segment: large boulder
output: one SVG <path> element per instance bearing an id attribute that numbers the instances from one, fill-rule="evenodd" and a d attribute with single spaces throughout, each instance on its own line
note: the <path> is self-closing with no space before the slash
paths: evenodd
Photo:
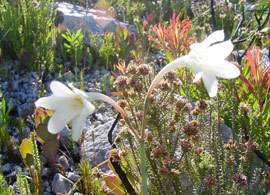
<path id="1" fill-rule="evenodd" d="M 85 9 L 85 8 L 67 3 L 58 3 L 58 2 L 54 4 L 54 10 L 57 10 L 56 21 L 56 25 L 60 24 L 65 27 L 69 29 L 71 32 L 75 32 L 80 29 L 86 30 L 87 33 L 95 33 L 93 34 L 99 33 L 99 35 L 103 34 L 104 32 L 109 31 L 115 32 L 117 25 L 119 25 L 122 27 L 126 27 L 131 31 L 136 31 L 134 26 L 121 22 L 113 18 L 107 10 L 93 9 Z"/>

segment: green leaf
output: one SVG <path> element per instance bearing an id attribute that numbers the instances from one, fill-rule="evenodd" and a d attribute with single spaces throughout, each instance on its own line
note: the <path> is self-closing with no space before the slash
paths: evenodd
<path id="1" fill-rule="evenodd" d="M 56 134 L 53 134 L 49 132 L 47 128 L 47 124 L 39 124 L 35 132 L 37 136 L 38 141 L 43 144 L 51 139 L 56 139 L 59 134 L 60 133 Z"/>
<path id="2" fill-rule="evenodd" d="M 32 165 L 34 164 L 33 151 L 33 145 L 30 139 L 24 139 L 21 144 L 20 148 L 20 152 L 23 158 L 23 160 L 25 164 L 28 168 Z"/>
<path id="3" fill-rule="evenodd" d="M 25 165 L 29 168 L 34 165 L 34 158 L 33 154 L 28 153 L 27 152 L 26 157 L 24 160 Z"/>
<path id="4" fill-rule="evenodd" d="M 30 139 L 24 139 L 21 144 L 20 149 L 21 154 L 24 160 L 26 157 L 27 153 L 33 154 L 33 147 L 32 143 Z"/>
<path id="5" fill-rule="evenodd" d="M 80 28 L 76 33 L 75 35 L 75 39 L 76 39 L 80 36 L 81 30 Z"/>
<path id="6" fill-rule="evenodd" d="M 48 158 L 50 163 L 55 163 L 56 161 L 57 154 L 59 147 L 59 140 L 57 139 L 52 139 L 48 141 L 43 144 L 43 154 Z"/>
<path id="7" fill-rule="evenodd" d="M 64 43 L 64 47 L 65 47 L 69 49 L 72 47 L 73 46 L 71 46 L 66 43 Z"/>
<path id="8" fill-rule="evenodd" d="M 121 188 L 122 184 L 122 183 L 120 179 L 116 176 L 104 175 L 103 177 L 106 185 L 108 188 L 112 190 L 112 192 L 118 195 L 125 195 L 125 193 L 122 187 Z"/>
<path id="9" fill-rule="evenodd" d="M 37 127 L 40 123 L 44 123 L 46 121 L 47 115 L 46 111 L 45 110 L 41 108 L 37 108 L 35 111 L 34 115 L 35 121 L 35 125 L 36 129 Z"/>

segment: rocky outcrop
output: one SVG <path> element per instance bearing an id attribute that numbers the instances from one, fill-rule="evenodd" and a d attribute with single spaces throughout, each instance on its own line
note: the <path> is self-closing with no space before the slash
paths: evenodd
<path id="1" fill-rule="evenodd" d="M 80 29 L 82 29 L 86 31 L 86 33 L 91 33 L 91 32 L 95 34 L 98 33 L 100 35 L 107 31 L 111 31 L 114 32 L 118 24 L 122 27 L 127 27 L 130 31 L 135 32 L 136 30 L 134 26 L 126 23 L 121 22 L 117 20 L 110 15 L 109 11 L 105 10 L 95 9 L 85 9 L 85 8 L 67 3 L 58 3 L 58 2 L 54 4 L 54 10 L 57 10 L 56 19 L 56 25 L 60 24 L 65 27 L 69 29 L 71 32 L 75 32 Z"/>

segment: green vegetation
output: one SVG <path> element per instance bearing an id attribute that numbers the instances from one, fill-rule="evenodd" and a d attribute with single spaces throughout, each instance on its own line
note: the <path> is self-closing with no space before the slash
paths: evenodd
<path id="1" fill-rule="evenodd" d="M 42 97 L 46 92 L 44 76 L 49 73 L 57 73 L 61 79 L 70 72 L 75 74 L 75 80 L 69 79 L 82 89 L 88 90 L 84 85 L 84 74 L 90 74 L 99 69 L 104 69 L 105 73 L 101 87 L 104 94 L 112 90 L 117 97 L 119 106 L 127 113 L 130 125 L 121 119 L 119 123 L 119 132 L 114 141 L 116 148 L 110 151 L 109 165 L 114 175 L 103 175 L 97 165 L 93 169 L 87 159 L 82 158 L 76 168 L 82 178 L 74 184 L 74 189 L 83 194 L 107 194 L 111 192 L 118 194 L 139 193 L 144 190 L 151 194 L 184 194 L 188 193 L 199 194 L 270 194 L 270 92 L 270 69 L 269 60 L 270 10 L 269 0 L 232 0 L 226 1 L 188 0 L 180 1 L 162 0 L 158 1 L 136 0 L 99 0 L 92 7 L 105 10 L 110 16 L 133 25 L 137 32 L 132 32 L 120 25 L 102 34 L 88 34 L 83 29 L 73 32 L 61 25 L 55 26 L 55 17 L 57 13 L 52 11 L 50 6 L 55 0 L 0 0 L 0 75 L 10 84 L 12 80 L 10 70 L 17 72 L 25 70 L 28 77 L 31 71 L 37 72 L 39 76 L 35 82 L 39 82 L 41 87 L 39 93 Z M 43 190 L 41 172 L 44 165 L 41 160 L 41 155 L 48 160 L 51 170 L 60 165 L 56 162 L 57 156 L 64 147 L 71 157 L 78 143 L 71 141 L 71 146 L 60 146 L 59 141 L 60 134 L 54 135 L 48 132 L 47 125 L 52 112 L 40 109 L 35 112 L 35 116 L 16 116 L 8 106 L 9 97 L 4 97 L 0 94 L 0 153 L 13 161 L 18 160 L 12 155 L 19 156 L 19 152 L 32 180 L 24 178 L 20 169 L 17 174 L 17 189 L 20 194 L 42 194 Z M 226 59 L 237 66 L 241 73 L 238 78 L 231 80 L 219 80 L 218 97 L 210 98 L 202 81 L 193 84 L 194 74 L 190 69 L 184 68 L 169 72 L 157 86 L 149 98 L 150 104 L 146 117 L 146 128 L 144 140 L 137 140 L 129 131 L 131 125 L 139 135 L 144 135 L 144 116 L 145 97 L 152 81 L 163 66 L 178 58 L 188 54 L 193 43 L 200 42 L 213 32 L 223 29 L 225 33 L 225 40 L 230 39 L 234 45 L 234 52 Z M 0 194 L 15 194 L 15 189 L 9 186 L 4 174 L 0 173 Z M 142 156 L 145 163 L 148 182 L 147 188 L 142 189 L 142 183 L 146 182 L 141 164 Z M 90 1 L 64 1 L 89 8 Z M 29 121 L 34 126 L 29 138 L 25 131 L 26 125 Z M 16 143 L 11 131 L 18 131 L 19 139 Z M 126 177 L 126 180 L 119 176 L 119 168 Z M 142 147 L 145 152 L 145 157 L 139 152 Z M 61 174 L 65 175 L 65 170 L 60 168 Z M 36 140 L 42 144 L 40 148 Z M 268 50 L 268 54 L 261 52 Z"/>

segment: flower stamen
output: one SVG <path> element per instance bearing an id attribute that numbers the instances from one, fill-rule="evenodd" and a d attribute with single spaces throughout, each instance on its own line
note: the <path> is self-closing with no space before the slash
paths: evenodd
<path id="1" fill-rule="evenodd" d="M 77 98 L 73 98 L 73 101 L 77 102 L 82 105 L 83 103 L 82 99 L 75 97 Z M 78 106 L 76 102 L 75 104 L 71 105 L 74 107 L 77 107 Z"/>

